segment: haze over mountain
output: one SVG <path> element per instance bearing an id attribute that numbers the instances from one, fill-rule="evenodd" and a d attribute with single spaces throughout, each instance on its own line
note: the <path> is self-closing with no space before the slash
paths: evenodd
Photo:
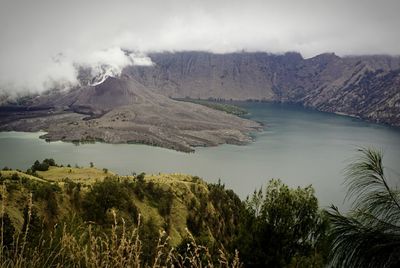
<path id="1" fill-rule="evenodd" d="M 132 78 L 151 88 L 155 89 L 158 93 L 175 98 L 196 98 L 205 99 L 210 98 L 232 100 L 258 100 L 296 103 L 322 111 L 348 114 L 377 122 L 400 126 L 400 57 L 380 56 L 364 56 L 340 57 L 332 53 L 322 54 L 305 60 L 299 53 L 288 53 L 281 55 L 262 53 L 241 53 L 215 54 L 204 52 L 178 52 L 176 53 L 155 53 L 149 55 L 155 65 L 148 67 L 131 66 L 125 68 L 121 74 Z"/>
<path id="2" fill-rule="evenodd" d="M 315 0 L 291 1 L 285 0 L 257 1 L 189 1 L 177 0 L 155 1 L 106 1 L 86 2 L 42 0 L 27 3 L 13 0 L 5 0 L 0 5 L 0 17 L 2 42 L 0 52 L 0 104 L 6 105 L 1 109 L 0 130 L 47 131 L 46 139 L 73 141 L 101 140 L 108 142 L 143 142 L 188 151 L 194 145 L 214 145 L 222 143 L 241 143 L 249 141 L 249 132 L 259 128 L 258 124 L 204 107 L 175 101 L 169 98 L 185 98 L 277 101 L 295 103 L 323 111 L 342 113 L 392 125 L 400 126 L 399 59 L 400 54 L 398 28 L 400 21 L 398 14 L 399 1 L 391 0 L 382 2 L 363 0 L 325 2 Z M 346 56 L 344 55 L 385 54 L 393 56 Z M 321 52 L 333 51 L 342 57 Z"/>
<path id="3" fill-rule="evenodd" d="M 0 0 L 0 7 L 0 179 L 1 212 L 0 267 L 236 267 L 400 267 L 400 192 L 398 186 L 400 150 L 400 0 L 84 0 Z M 249 145 L 198 149 L 222 144 Z M 355 146 L 359 153 L 346 164 Z M 82 143 L 95 143 L 90 145 L 74 146 Z"/>
<path id="4" fill-rule="evenodd" d="M 79 86 L 69 90 L 51 90 L 46 93 L 20 99 L 15 103 L 6 101 L 0 111 L 0 130 L 36 131 L 43 130 L 49 132 L 43 137 L 49 140 L 80 141 L 93 141 L 97 140 L 114 143 L 129 142 L 137 142 L 156 145 L 190 152 L 192 146 L 206 146 L 228 143 L 242 144 L 251 141 L 247 134 L 258 129 L 259 124 L 195 104 L 175 101 L 170 98 L 242 100 L 268 101 L 294 103 L 322 111 L 346 114 L 377 122 L 400 126 L 400 57 L 380 56 L 367 56 L 339 57 L 332 53 L 323 54 L 305 60 L 299 53 L 288 53 L 281 55 L 262 53 L 239 53 L 217 54 L 205 52 L 176 52 L 148 54 L 153 65 L 124 67 L 119 77 L 113 77 L 108 74 L 101 78 L 91 78 L 91 73 L 82 69 L 80 75 L 81 83 L 89 86 Z"/>
<path id="5" fill-rule="evenodd" d="M 400 37 L 398 33 L 400 1 L 394 0 L 339 0 L 331 1 L 309 0 L 228 0 L 150 0 L 84 1 L 38 0 L 34 1 L 2 0 L 0 4 L 0 24 L 4 26 L 0 28 L 1 43 L 0 56 L 0 91 L 13 95 L 28 91 L 36 92 L 58 87 L 77 86 L 79 81 L 77 67 L 88 66 L 99 72 L 106 65 L 116 76 L 122 68 L 131 64 L 149 64 L 145 56 L 151 52 L 200 50 L 216 53 L 228 53 L 244 50 L 252 52 L 259 51 L 282 54 L 288 51 L 299 51 L 306 59 L 327 52 L 334 52 L 341 56 L 350 55 L 381 54 L 400 55 Z M 125 50 L 134 51 L 131 55 L 125 55 Z"/>

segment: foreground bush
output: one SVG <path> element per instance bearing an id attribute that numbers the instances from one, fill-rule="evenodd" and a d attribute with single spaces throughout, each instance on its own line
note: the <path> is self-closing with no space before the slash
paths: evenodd
<path id="1" fill-rule="evenodd" d="M 260 267 L 324 267 L 326 260 L 328 249 L 326 235 L 328 225 L 319 208 L 317 199 L 311 186 L 303 188 L 299 187 L 294 189 L 290 188 L 279 180 L 271 180 L 264 190 L 255 191 L 253 195 L 246 200 L 246 209 L 242 212 L 237 242 L 237 246 L 240 250 L 242 260 L 247 264 Z"/>

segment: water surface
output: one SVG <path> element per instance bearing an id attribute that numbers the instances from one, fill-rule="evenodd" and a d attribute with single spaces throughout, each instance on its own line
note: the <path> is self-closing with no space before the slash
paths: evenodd
<path id="1" fill-rule="evenodd" d="M 54 158 L 58 163 L 88 166 L 91 161 L 98 167 L 104 167 L 122 174 L 130 174 L 134 172 L 159 173 L 187 173 L 199 176 L 210 182 L 215 182 L 219 179 L 243 198 L 266 183 L 270 178 L 279 178 L 291 186 L 300 186 L 313 185 L 322 206 L 327 206 L 332 203 L 346 209 L 347 204 L 343 205 L 345 190 L 343 183 L 343 169 L 360 146 L 372 146 L 384 150 L 384 162 L 389 176 L 400 178 L 400 130 L 348 117 L 309 110 L 297 106 L 262 103 L 242 103 L 252 113 L 249 117 L 265 124 L 265 130 L 255 135 L 255 142 L 245 146 L 227 145 L 208 148 L 197 148 L 195 153 L 188 154 L 166 149 L 143 145 L 123 144 L 115 145 L 103 143 L 76 145 L 70 143 L 58 142 L 48 143 L 38 138 L 41 133 L 26 133 L 8 132 L 0 133 L 0 167 L 7 166 L 15 168 L 26 169 L 37 159 Z"/>

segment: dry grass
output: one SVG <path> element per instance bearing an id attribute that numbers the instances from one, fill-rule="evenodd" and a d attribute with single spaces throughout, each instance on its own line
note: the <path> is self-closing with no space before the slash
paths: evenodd
<path id="1" fill-rule="evenodd" d="M 17 174 L 19 178 L 25 178 L 30 180 L 37 181 L 46 182 L 46 180 L 30 175 L 27 174 L 16 170 L 0 170 L 0 174 L 3 178 L 7 179 L 11 179 L 11 177 L 15 174 Z"/>
<path id="2" fill-rule="evenodd" d="M 168 174 L 159 173 L 157 174 L 145 174 L 145 182 L 152 182 L 158 187 L 174 193 L 170 216 L 168 220 L 170 225 L 169 234 L 169 241 L 170 245 L 176 246 L 180 244 L 186 235 L 185 228 L 187 227 L 188 203 L 193 199 L 197 199 L 191 188 L 194 186 L 203 193 L 208 194 L 207 184 L 199 179 L 194 182 L 192 176 L 178 173 Z M 19 177 L 26 177 L 30 180 L 37 180 L 45 182 L 54 182 L 63 187 L 66 177 L 76 183 L 81 183 L 83 187 L 81 192 L 86 192 L 89 186 L 93 184 L 97 181 L 102 181 L 106 177 L 116 174 L 110 171 L 106 173 L 102 170 L 95 168 L 84 167 L 80 168 L 70 167 L 57 167 L 51 166 L 48 171 L 37 171 L 38 176 L 44 177 L 42 179 L 13 170 L 1 172 L 8 175 L 4 178 L 10 179 L 13 174 L 17 173 Z M 147 221 L 151 218 L 160 229 L 166 224 L 166 220 L 160 214 L 157 207 L 153 206 L 146 196 L 144 200 L 140 200 L 132 195 L 133 202 L 139 210 L 142 215 L 143 221 Z M 29 192 L 21 186 L 14 194 L 7 207 L 7 213 L 16 225 L 22 226 L 22 211 L 25 205 L 19 201 L 26 198 Z M 60 193 L 58 212 L 60 218 L 66 217 L 74 211 L 71 204 L 68 200 L 69 197 L 62 193 Z M 46 215 L 45 204 L 36 200 L 34 207 L 41 216 Z M 135 180 L 135 176 L 117 176 L 122 179 Z"/>
<path id="3" fill-rule="evenodd" d="M 29 239 L 29 225 L 32 213 L 32 195 L 28 203 L 27 228 L 16 234 L 11 248 L 6 248 L 3 242 L 4 224 L 2 220 L 1 225 L 0 258 L 0 267 L 22 267 L 88 267 L 92 268 L 113 267 L 150 267 L 154 268 L 165 267 L 241 267 L 237 251 L 234 257 L 230 261 L 224 250 L 220 250 L 220 255 L 213 258 L 206 247 L 197 244 L 193 236 L 187 231 L 189 242 L 184 253 L 178 251 L 169 245 L 169 237 L 161 230 L 153 259 L 147 262 L 143 260 L 142 243 L 139 232 L 141 221 L 140 214 L 135 228 L 127 228 L 124 219 L 119 220 L 116 211 L 112 211 L 114 221 L 109 234 L 97 231 L 92 224 L 86 224 L 76 227 L 65 225 L 55 226 L 54 230 L 47 237 L 43 232 L 37 244 L 33 244 Z M 3 184 L 1 191 L 1 215 L 5 214 L 7 203 L 7 192 Z"/>
<path id="4" fill-rule="evenodd" d="M 171 190 L 175 196 L 172 205 L 170 221 L 171 225 L 170 234 L 170 243 L 173 245 L 178 245 L 183 239 L 186 232 L 188 212 L 188 203 L 193 199 L 198 199 L 192 191 L 191 186 L 196 186 L 199 192 L 201 192 L 208 195 L 208 188 L 205 182 L 199 179 L 194 182 L 193 180 L 193 176 L 185 174 L 177 173 L 168 174 L 161 173 L 155 174 L 146 175 L 145 179 L 163 187 L 166 190 Z"/>
<path id="5" fill-rule="evenodd" d="M 113 176 L 116 174 L 109 171 L 106 173 L 102 170 L 96 168 L 84 167 L 80 168 L 70 167 L 55 167 L 51 166 L 48 171 L 37 171 L 37 174 L 42 177 L 46 180 L 50 181 L 61 182 L 66 178 L 70 179 L 77 183 L 88 184 L 93 184 L 94 182 L 103 180 L 106 176 Z"/>

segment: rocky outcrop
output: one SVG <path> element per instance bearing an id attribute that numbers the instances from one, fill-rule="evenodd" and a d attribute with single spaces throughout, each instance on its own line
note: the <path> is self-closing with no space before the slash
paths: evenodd
<path id="1" fill-rule="evenodd" d="M 281 55 L 277 55 L 265 53 L 245 53 L 215 54 L 204 52 L 179 52 L 177 53 L 155 53 L 150 56 L 155 65 L 150 67 L 129 66 L 123 72 L 124 76 L 132 78 L 166 96 L 177 98 L 183 98 L 187 97 L 204 99 L 208 98 L 242 100 L 254 99 L 258 100 L 299 103 L 305 106 L 323 111 L 342 113 L 351 115 L 377 122 L 400 126 L 400 57 L 378 56 L 339 57 L 332 53 L 323 54 L 305 60 L 299 53 L 288 53 Z"/>
<path id="2" fill-rule="evenodd" d="M 77 88 L 67 92 L 59 91 L 54 91 L 27 100 L 23 105 L 4 107 L 0 107 L 0 131 L 14 130 L 19 131 L 36 131 L 43 130 L 48 133 L 42 137 L 50 141 L 57 140 L 76 142 L 86 142 L 101 141 L 111 143 L 141 143 L 159 146 L 187 152 L 193 151 L 193 146 L 213 146 L 224 143 L 243 144 L 251 141 L 250 133 L 260 128 L 258 123 L 200 105 L 192 103 L 176 101 L 154 92 L 132 79 L 109 78 L 100 85 Z"/>

